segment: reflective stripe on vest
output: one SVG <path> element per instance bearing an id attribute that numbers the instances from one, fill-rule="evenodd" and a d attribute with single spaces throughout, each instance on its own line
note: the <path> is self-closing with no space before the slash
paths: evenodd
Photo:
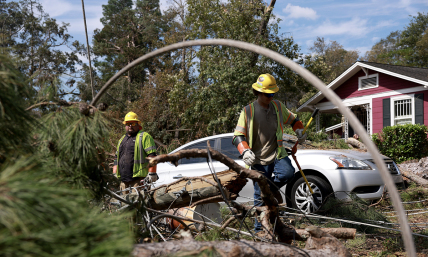
<path id="1" fill-rule="evenodd" d="M 251 124 L 250 122 L 253 114 L 252 112 L 254 107 L 252 105 L 254 104 L 252 103 L 249 105 L 248 105 L 244 108 L 246 113 L 246 129 L 247 131 L 246 136 L 249 137 L 253 135 L 250 135 L 250 124 Z"/>
<path id="2" fill-rule="evenodd" d="M 279 101 L 278 100 L 274 100 L 272 101 L 276 106 L 276 112 L 279 113 L 279 122 L 282 134 L 284 134 L 283 129 L 283 118 L 282 107 Z M 282 147 L 283 145 L 283 141 L 281 137 L 281 140 L 277 140 L 278 146 L 278 147 Z"/>
<path id="3" fill-rule="evenodd" d="M 138 160 L 134 160 L 134 163 L 137 163 L 144 164 L 146 161 L 143 155 L 142 146 L 142 140 L 145 132 L 141 132 L 143 133 L 140 133 L 139 142 L 139 148 L 140 158 L 139 162 L 135 162 Z"/>
<path id="4" fill-rule="evenodd" d="M 156 146 L 152 146 L 147 148 L 146 148 L 143 150 L 147 153 L 149 151 L 156 149 Z"/>

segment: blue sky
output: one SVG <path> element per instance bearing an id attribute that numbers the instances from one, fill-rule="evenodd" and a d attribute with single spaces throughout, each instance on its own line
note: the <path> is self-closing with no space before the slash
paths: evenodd
<path id="1" fill-rule="evenodd" d="M 309 53 L 308 47 L 312 45 L 317 36 L 323 37 L 327 40 L 335 40 L 349 50 L 358 50 L 361 56 L 381 39 L 387 37 L 390 32 L 403 29 L 410 22 L 410 15 L 415 16 L 419 12 L 428 13 L 428 0 L 365 0 L 355 1 L 323 0 L 291 1 L 277 0 L 274 9 L 274 14 L 282 20 L 280 24 L 280 31 L 293 36 L 295 42 L 299 44 L 303 53 Z M 40 0 L 45 10 L 50 16 L 60 22 L 70 23 L 69 32 L 74 38 L 86 44 L 81 1 L 75 0 Z M 94 29 L 103 27 L 99 20 L 102 16 L 102 5 L 107 4 L 108 0 L 85 0 L 85 7 L 90 43 Z M 161 9 L 165 9 L 172 0 L 161 0 Z"/>

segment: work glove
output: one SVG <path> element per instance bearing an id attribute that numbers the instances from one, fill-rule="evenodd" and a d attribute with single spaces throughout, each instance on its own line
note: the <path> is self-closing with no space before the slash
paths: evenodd
<path id="1" fill-rule="evenodd" d="M 148 173 L 149 175 L 149 181 L 152 183 L 156 182 L 159 178 L 157 174 L 158 173 Z"/>
<path id="2" fill-rule="evenodd" d="M 254 164 L 255 160 L 255 155 L 252 150 L 248 149 L 246 149 L 245 151 L 244 149 L 243 156 L 243 160 L 246 165 L 251 166 Z"/>
<path id="3" fill-rule="evenodd" d="M 307 137 L 307 133 L 303 134 L 304 129 L 296 129 L 295 133 L 296 133 L 298 140 L 299 143 L 302 144 L 304 143 Z"/>

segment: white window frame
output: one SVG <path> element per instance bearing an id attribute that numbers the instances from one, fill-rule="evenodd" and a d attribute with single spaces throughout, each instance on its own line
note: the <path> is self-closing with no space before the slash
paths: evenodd
<path id="1" fill-rule="evenodd" d="M 365 90 L 379 87 L 379 77 L 377 72 L 376 74 L 366 75 L 368 76 L 363 76 L 358 78 L 358 88 L 359 92 L 361 90 Z M 361 88 L 361 81 L 364 79 L 373 78 L 371 77 L 376 77 L 376 80 L 377 82 L 376 86 L 367 87 L 363 88 Z"/>
<path id="2" fill-rule="evenodd" d="M 391 126 L 394 126 L 395 124 L 394 103 L 398 100 L 402 100 L 411 99 L 412 117 L 412 123 L 410 124 L 415 124 L 415 107 L 414 94 L 409 94 L 407 95 L 402 95 L 390 98 L 390 112 L 391 122 Z"/>

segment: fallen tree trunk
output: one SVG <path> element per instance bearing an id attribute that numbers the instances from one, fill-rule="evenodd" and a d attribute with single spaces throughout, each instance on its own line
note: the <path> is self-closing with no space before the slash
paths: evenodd
<path id="1" fill-rule="evenodd" d="M 173 183 L 166 185 L 164 185 L 150 191 L 149 196 L 146 197 L 145 201 L 147 205 L 156 210 L 162 210 L 170 208 L 179 208 L 189 206 L 193 207 L 197 204 L 203 204 L 215 202 L 222 202 L 224 200 L 216 182 L 211 174 L 200 177 L 185 177 Z M 247 181 L 246 179 L 240 176 L 232 170 L 227 170 L 216 173 L 216 174 L 221 184 L 228 200 L 235 200 Z"/>
<path id="2" fill-rule="evenodd" d="M 402 174 L 402 175 L 416 183 L 425 187 L 428 187 L 428 180 L 425 179 L 417 175 L 412 173 L 412 172 L 404 170 L 400 170 L 400 171 Z"/>
<path id="3" fill-rule="evenodd" d="M 247 257 L 272 256 L 306 256 L 315 257 L 328 256 L 335 257 L 352 256 L 343 245 L 333 237 L 329 237 L 315 238 L 311 237 L 306 244 L 310 245 L 311 249 L 302 249 L 293 246 L 282 244 L 276 244 L 261 242 L 256 242 L 247 240 L 217 241 L 196 241 L 189 239 L 178 241 L 170 241 L 158 243 L 140 244 L 134 246 L 133 256 L 140 257 L 163 256 L 180 253 L 180 256 L 191 256 L 204 253 L 208 256 L 214 255 L 212 253 L 216 253 L 221 256 Z"/>

